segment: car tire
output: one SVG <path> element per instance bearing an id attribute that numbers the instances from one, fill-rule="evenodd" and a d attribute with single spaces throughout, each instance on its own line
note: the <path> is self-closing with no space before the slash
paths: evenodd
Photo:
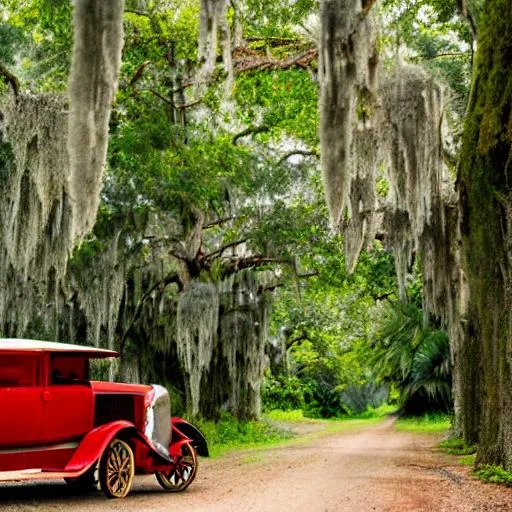
<path id="1" fill-rule="evenodd" d="M 99 467 L 99 478 L 101 490 L 108 498 L 115 499 L 123 498 L 129 493 L 134 479 L 135 463 L 133 451 L 129 444 L 118 438 L 113 439 L 105 450 L 100 460 Z"/>
<path id="2" fill-rule="evenodd" d="M 180 492 L 185 490 L 192 482 L 195 478 L 197 472 L 198 464 L 197 454 L 195 448 L 188 443 L 183 445 L 183 455 L 180 457 L 174 458 L 174 463 L 169 471 L 154 473 L 159 484 L 166 490 L 170 492 Z"/>

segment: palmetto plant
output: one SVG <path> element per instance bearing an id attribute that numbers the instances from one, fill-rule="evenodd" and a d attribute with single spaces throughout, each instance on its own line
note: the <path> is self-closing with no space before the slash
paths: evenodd
<path id="1" fill-rule="evenodd" d="M 396 303 L 389 309 L 389 315 L 384 319 L 374 341 L 372 359 L 375 375 L 377 381 L 393 383 L 400 390 L 400 406 L 405 413 L 417 413 L 432 409 L 451 410 L 451 376 L 449 342 L 446 332 L 425 322 L 422 310 L 416 304 Z"/>

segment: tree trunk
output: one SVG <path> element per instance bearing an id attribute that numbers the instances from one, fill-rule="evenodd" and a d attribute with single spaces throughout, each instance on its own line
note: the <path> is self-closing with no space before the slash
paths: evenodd
<path id="1" fill-rule="evenodd" d="M 512 188 L 509 174 L 512 131 L 512 69 L 509 64 L 512 53 L 512 40 L 505 36 L 512 25 L 512 5 L 510 0 L 487 0 L 479 32 L 479 42 L 473 78 L 473 88 L 467 115 L 459 171 L 459 185 L 461 212 L 462 264 L 469 286 L 468 321 L 460 344 L 459 365 L 460 376 L 457 399 L 460 405 L 457 419 L 468 442 L 480 442 L 477 463 L 501 464 L 508 469 L 512 468 L 512 394 L 511 364 L 512 360 L 512 274 Z"/>

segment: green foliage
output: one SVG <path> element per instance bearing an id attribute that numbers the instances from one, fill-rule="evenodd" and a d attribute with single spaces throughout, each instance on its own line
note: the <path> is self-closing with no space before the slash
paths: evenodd
<path id="1" fill-rule="evenodd" d="M 512 487 L 512 472 L 506 470 L 501 466 L 493 465 L 489 465 L 480 465 L 474 470 L 473 474 L 483 481 L 487 483 L 491 483 L 504 485 L 508 487 Z"/>
<path id="2" fill-rule="evenodd" d="M 454 455 L 470 455 L 476 453 L 476 445 L 467 445 L 463 439 L 457 437 L 453 437 L 449 439 L 440 443 L 440 448 L 447 453 Z"/>
<path id="3" fill-rule="evenodd" d="M 395 427 L 398 431 L 403 431 L 419 433 L 435 433 L 448 431 L 452 423 L 452 416 L 447 414 L 437 413 L 428 413 L 421 416 L 410 417 L 402 417 L 397 420 Z"/>
<path id="4" fill-rule="evenodd" d="M 215 457 L 227 451 L 238 448 L 250 447 L 275 443 L 281 441 L 291 438 L 293 434 L 288 430 L 283 430 L 274 426 L 268 422 L 264 421 L 238 422 L 234 417 L 227 413 L 222 413 L 219 422 L 199 420 L 193 420 L 197 427 L 201 430 L 208 442 L 211 455 Z"/>
<path id="5" fill-rule="evenodd" d="M 476 462 L 476 454 L 468 454 L 470 455 L 466 455 L 460 456 L 458 460 L 459 464 L 467 466 L 474 466 Z"/>
<path id="6" fill-rule="evenodd" d="M 262 399 L 265 409 L 270 411 L 277 409 L 287 411 L 300 409 L 304 407 L 304 397 L 305 385 L 301 380 L 294 376 L 287 376 L 283 375 L 276 378 L 269 376 L 265 378 L 262 391 Z"/>
<path id="7" fill-rule="evenodd" d="M 307 397 L 304 412 L 305 417 L 318 418 L 327 418 L 345 416 L 350 412 L 345 405 L 341 394 L 338 389 L 334 386 L 334 382 L 329 382 L 317 380 L 310 383 L 310 390 Z M 332 380 L 334 380 L 333 375 Z"/>
<path id="8" fill-rule="evenodd" d="M 284 71 L 280 70 L 265 72 L 256 71 L 238 76 L 234 88 L 234 96 L 239 106 L 239 115 L 242 122 L 249 125 L 253 124 L 253 120 L 261 116 L 260 126 L 265 126 L 269 129 L 260 137 L 264 141 L 269 139 L 269 131 L 274 137 L 283 134 L 295 137 L 307 145 L 314 147 L 318 145 L 318 126 L 319 122 L 318 101 L 318 87 L 309 74 L 303 70 L 293 68 Z"/>
<path id="9" fill-rule="evenodd" d="M 363 412 L 370 406 L 377 407 L 389 396 L 387 386 L 375 385 L 368 361 L 368 345 L 373 336 L 372 331 L 383 307 L 374 300 L 381 300 L 383 296 L 394 296 L 396 285 L 393 262 L 387 253 L 377 244 L 372 251 L 363 255 L 355 273 L 351 276 L 346 275 L 342 255 L 343 239 L 331 236 L 326 227 L 317 230 L 314 239 L 304 231 L 305 251 L 303 256 L 299 251 L 301 264 L 316 273 L 305 281 L 293 283 L 276 291 L 272 322 L 272 335 L 285 337 L 288 348 L 289 372 L 302 383 L 301 389 L 304 397 L 304 413 L 311 417 L 330 417 Z M 268 408 L 274 407 L 275 398 L 267 404 Z"/>
<path id="10" fill-rule="evenodd" d="M 72 44 L 72 25 L 71 21 L 72 5 L 69 0 L 6 0 L 4 9 L 3 24 L 0 24 L 0 43 L 8 44 L 0 44 L 0 60 L 5 57 L 7 62 L 11 62 L 16 65 L 12 72 L 29 84 L 31 88 L 46 91 L 63 90 L 67 83 Z"/>
<path id="11" fill-rule="evenodd" d="M 300 0 L 292 1 L 288 0 L 273 2 L 262 2 L 259 0 L 247 0 L 244 15 L 244 22 L 249 36 L 253 35 L 270 38 L 273 37 L 284 38 L 288 37 L 292 38 L 296 37 L 296 27 L 302 25 L 307 21 L 308 16 L 318 11 L 319 0 Z"/>
<path id="12" fill-rule="evenodd" d="M 447 86 L 446 97 L 450 106 L 446 112 L 455 142 L 459 140 L 462 132 L 462 124 L 469 95 L 472 66 L 473 36 L 470 25 L 459 15 L 456 0 L 385 0 L 381 6 L 388 21 L 383 32 L 383 44 L 386 49 L 387 60 L 394 62 L 396 52 L 400 48 L 401 53 L 410 61 L 423 67 L 440 82 Z M 477 10 L 471 7 L 474 19 Z M 392 51 L 393 46 L 396 51 Z"/>
<path id="13" fill-rule="evenodd" d="M 379 381 L 393 383 L 401 390 L 400 406 L 406 413 L 417 413 L 430 409 L 451 410 L 451 377 L 449 347 L 449 341 L 446 332 L 433 326 L 425 325 L 422 309 L 414 304 L 397 302 L 389 308 L 374 338 L 372 360 L 376 377 Z"/>

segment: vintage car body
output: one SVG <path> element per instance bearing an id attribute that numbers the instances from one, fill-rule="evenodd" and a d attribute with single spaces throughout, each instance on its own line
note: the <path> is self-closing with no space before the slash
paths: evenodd
<path id="1" fill-rule="evenodd" d="M 197 470 L 197 454 L 208 456 L 208 447 L 205 439 L 195 427 L 181 418 L 171 418 L 169 396 L 164 387 L 156 385 L 139 385 L 93 381 L 89 381 L 89 363 L 91 359 L 117 357 L 117 352 L 78 345 L 30 340 L 0 339 L 0 481 L 63 478 L 72 485 L 91 486 L 98 484 L 109 498 L 122 498 L 128 494 L 135 474 L 153 473 L 163 488 L 170 491 L 181 491 L 188 487 L 195 477 Z"/>

